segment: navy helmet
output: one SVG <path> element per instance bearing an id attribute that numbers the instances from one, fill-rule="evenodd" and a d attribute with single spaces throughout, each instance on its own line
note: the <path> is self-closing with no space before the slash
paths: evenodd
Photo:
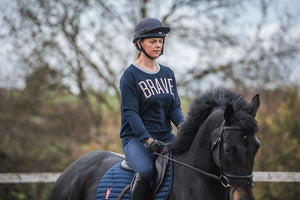
<path id="1" fill-rule="evenodd" d="M 170 32 L 170 28 L 168 27 L 163 26 L 163 24 L 158 20 L 154 18 L 144 18 L 137 23 L 134 30 L 133 43 L 136 43 L 137 40 L 141 38 L 161 37 L 163 38 L 167 36 L 165 35 Z"/>
<path id="2" fill-rule="evenodd" d="M 171 32 L 169 27 L 162 26 L 164 25 L 158 20 L 154 18 L 144 18 L 137 23 L 134 30 L 133 42 L 138 50 L 144 52 L 145 55 L 151 59 L 154 59 L 146 52 L 142 46 L 141 44 L 140 47 L 137 43 L 138 39 L 140 42 L 141 43 L 142 38 L 154 38 L 158 37 L 161 38 L 165 38 L 167 33 Z M 161 56 L 163 53 L 163 47 L 160 54 Z M 163 42 L 164 44 L 164 39 Z"/>

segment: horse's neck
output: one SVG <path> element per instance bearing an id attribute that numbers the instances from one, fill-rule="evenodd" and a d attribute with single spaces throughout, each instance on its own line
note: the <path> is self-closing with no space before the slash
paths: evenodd
<path id="1" fill-rule="evenodd" d="M 179 164 L 174 163 L 174 169 L 173 184 L 172 189 L 169 200 L 178 200 L 187 199 L 194 200 L 198 199 L 221 200 L 226 200 L 228 196 L 228 191 L 224 190 L 226 189 L 220 185 L 219 182 L 196 171 L 192 169 L 186 167 Z M 198 157 L 192 154 L 196 153 L 192 150 L 179 155 L 174 154 L 173 158 L 179 161 L 187 164 L 202 170 L 212 173 L 208 166 L 205 162 L 203 158 L 209 152 L 201 152 L 201 151 L 197 153 Z M 193 149 L 196 150 L 196 148 Z"/>
<path id="2" fill-rule="evenodd" d="M 206 120 L 202 125 L 195 136 L 195 137 L 187 153 L 187 157 L 190 157 L 194 162 L 195 167 L 196 167 L 211 173 L 219 173 L 219 169 L 215 163 L 213 157 L 211 149 L 212 142 L 213 138 L 212 135 L 214 135 L 217 127 L 221 126 L 221 125 L 223 121 L 223 111 L 219 109 L 215 108 L 217 109 L 211 113 Z"/>
<path id="3" fill-rule="evenodd" d="M 228 199 L 228 192 L 225 188 L 221 186 L 218 181 L 204 175 L 192 169 L 186 167 L 179 164 L 174 163 L 174 169 L 173 184 L 172 188 L 176 188 L 176 190 L 172 190 L 169 200 L 176 200 L 189 199 L 193 200 L 199 199 L 220 200 L 224 200 Z M 209 173 L 217 173 L 220 171 L 213 162 L 213 159 L 210 152 L 209 144 L 198 143 L 195 138 L 193 144 L 188 151 L 182 154 L 178 155 L 174 154 L 173 157 L 174 159 Z"/>
<path id="4" fill-rule="evenodd" d="M 215 180 L 198 172 L 194 170 L 178 164 L 174 164 L 174 180 L 173 184 L 177 191 L 172 191 L 172 198 L 169 198 L 174 200 L 181 199 L 202 199 L 219 200 L 223 200 L 228 199 L 228 191 L 220 184 L 218 180 Z M 177 160 L 209 173 L 213 174 L 218 175 L 220 171 L 215 163 L 210 149 L 211 145 L 211 135 L 216 126 L 221 122 L 212 116 L 205 122 L 209 122 L 209 120 L 213 120 L 211 124 L 215 127 L 210 127 L 209 123 L 205 123 L 198 131 L 198 132 L 193 140 L 193 142 L 187 151 L 179 155 L 174 154 L 173 157 Z M 216 117 L 216 115 L 221 113 L 214 113 Z"/>
<path id="5" fill-rule="evenodd" d="M 215 166 L 210 148 L 210 135 L 209 133 L 205 131 L 203 132 L 199 131 L 197 135 L 195 137 L 188 151 L 186 156 L 193 161 L 192 162 L 192 163 L 195 167 L 200 168 L 203 170 L 211 170 Z"/>

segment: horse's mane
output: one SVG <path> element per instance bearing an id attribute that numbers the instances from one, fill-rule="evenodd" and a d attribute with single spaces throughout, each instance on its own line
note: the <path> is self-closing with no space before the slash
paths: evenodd
<path id="1" fill-rule="evenodd" d="M 187 151 L 189 147 L 192 143 L 195 136 L 199 128 L 203 124 L 207 117 L 211 114 L 214 109 L 219 107 L 223 108 L 223 109 L 229 105 L 232 105 L 235 111 L 235 118 L 239 120 L 242 127 L 247 128 L 251 127 L 251 129 L 256 127 L 255 119 L 246 113 L 249 113 L 250 105 L 241 94 L 236 93 L 230 90 L 223 88 L 220 88 L 207 92 L 195 99 L 191 105 L 187 115 L 186 119 L 180 126 L 177 136 L 176 140 L 171 144 L 172 151 L 179 154 Z"/>

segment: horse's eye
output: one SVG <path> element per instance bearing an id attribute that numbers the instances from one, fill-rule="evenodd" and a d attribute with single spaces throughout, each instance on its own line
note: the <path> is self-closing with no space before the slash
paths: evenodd
<path id="1" fill-rule="evenodd" d="M 248 145 L 248 138 L 245 134 L 243 137 L 243 141 L 245 145 Z"/>

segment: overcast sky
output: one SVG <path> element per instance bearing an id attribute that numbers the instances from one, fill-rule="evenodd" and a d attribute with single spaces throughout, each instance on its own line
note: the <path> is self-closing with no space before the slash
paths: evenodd
<path id="1" fill-rule="evenodd" d="M 11 46 L 10 41 L 4 41 L 0 39 L 1 46 L 0 51 L 0 87 L 24 87 L 24 81 L 23 77 L 26 72 L 23 71 L 22 65 L 11 53 Z M 272 8 L 268 10 L 268 17 L 266 20 L 266 24 L 263 29 L 264 33 L 266 37 L 272 33 L 278 26 L 280 20 L 285 20 L 285 18 L 283 10 L 289 10 L 289 11 L 293 17 L 292 25 L 295 29 L 294 33 L 300 37 L 300 0 L 270 0 L 277 3 L 272 4 Z M 240 16 L 236 20 L 235 26 L 232 27 L 232 31 L 239 32 L 243 35 L 251 35 L 251 31 L 256 27 L 256 23 L 260 21 L 261 17 L 261 13 L 258 8 L 255 4 L 251 4 L 255 6 L 249 6 L 245 12 Z M 295 72 L 291 74 L 291 80 L 296 81 L 300 84 L 300 78 L 297 77 L 300 73 L 300 57 L 291 63 Z M 4 9 L 12 8 L 13 4 L 13 0 L 0 0 L 0 6 L 1 10 Z M 191 53 L 184 55 L 183 53 L 180 60 L 184 62 L 187 60 L 192 61 L 188 56 L 193 54 Z M 0 23 L 0 34 L 3 34 L 4 30 Z M 172 65 L 172 59 L 165 62 L 169 63 L 168 64 Z M 257 6 L 260 1 L 258 0 L 254 0 Z M 14 59 L 12 60 L 8 59 L 8 52 L 10 53 L 9 57 Z M 173 59 L 173 62 L 178 62 L 177 59 Z M 14 13 L 12 9 L 11 11 L 12 15 Z M 164 58 L 161 58 L 162 61 L 165 61 Z"/>

